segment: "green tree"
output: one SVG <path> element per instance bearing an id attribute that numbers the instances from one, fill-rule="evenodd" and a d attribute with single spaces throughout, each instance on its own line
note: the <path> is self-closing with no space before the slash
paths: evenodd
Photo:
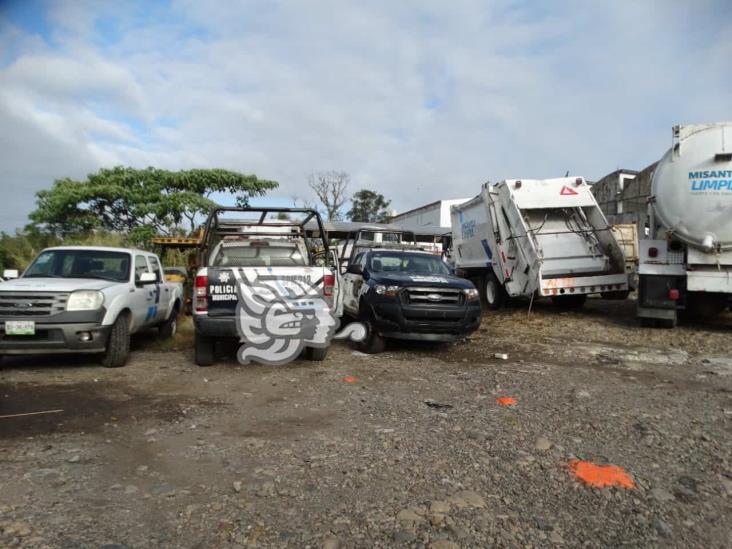
<path id="1" fill-rule="evenodd" d="M 383 195 L 369 190 L 363 189 L 354 194 L 352 200 L 352 208 L 347 214 L 348 218 L 354 221 L 383 223 L 387 222 L 390 216 L 388 208 L 392 201 L 386 201 Z"/>
<path id="2" fill-rule="evenodd" d="M 251 196 L 260 196 L 278 186 L 277 182 L 259 179 L 255 176 L 221 169 L 200 169 L 171 171 L 154 168 L 138 169 L 120 166 L 91 174 L 83 181 L 68 179 L 56 180 L 51 189 L 37 192 L 36 209 L 29 215 L 32 221 L 43 226 L 46 231 L 63 237 L 99 229 L 128 235 L 133 243 L 144 243 L 156 234 L 169 235 L 181 234 L 194 230 L 197 220 L 217 204 L 210 198 L 214 192 L 235 194 L 237 206 L 247 206 Z"/>

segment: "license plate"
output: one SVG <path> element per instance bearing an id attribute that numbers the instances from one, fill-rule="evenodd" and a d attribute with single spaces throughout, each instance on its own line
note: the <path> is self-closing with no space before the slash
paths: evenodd
<path id="1" fill-rule="evenodd" d="M 5 331 L 6 335 L 35 335 L 35 321 L 5 321 Z"/>

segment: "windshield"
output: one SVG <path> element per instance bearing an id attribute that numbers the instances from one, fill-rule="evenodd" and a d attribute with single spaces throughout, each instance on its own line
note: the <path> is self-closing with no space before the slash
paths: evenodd
<path id="1" fill-rule="evenodd" d="M 258 267 L 306 266 L 307 262 L 306 252 L 302 250 L 293 242 L 276 243 L 267 241 L 256 241 L 246 245 L 239 243 L 232 245 L 225 244 L 221 246 L 214 257 L 213 266 Z"/>
<path id="2" fill-rule="evenodd" d="M 102 279 L 122 282 L 129 280 L 130 255 L 123 252 L 119 252 L 96 250 L 48 250 L 41 253 L 22 276 L 26 277 L 83 278 Z"/>
<path id="3" fill-rule="evenodd" d="M 374 272 L 400 272 L 407 273 L 447 275 L 451 272 L 448 267 L 441 258 L 427 254 L 423 254 L 399 252 L 377 252 L 372 254 L 370 262 L 370 269 Z"/>

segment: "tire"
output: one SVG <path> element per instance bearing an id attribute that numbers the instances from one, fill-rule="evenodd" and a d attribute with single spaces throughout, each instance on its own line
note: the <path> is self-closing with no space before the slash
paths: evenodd
<path id="1" fill-rule="evenodd" d="M 601 292 L 601 298 L 608 300 L 624 300 L 628 298 L 630 292 L 628 289 L 623 291 L 617 291 Z"/>
<path id="2" fill-rule="evenodd" d="M 195 353 L 195 361 L 198 366 L 203 367 L 211 366 L 215 361 L 215 339 L 210 337 L 195 333 L 195 339 L 194 343 Z"/>
<path id="3" fill-rule="evenodd" d="M 483 297 L 485 303 L 488 309 L 493 310 L 498 310 L 506 303 L 507 295 L 504 287 L 498 280 L 495 274 L 492 271 L 484 276 L 481 284 Z"/>
<path id="4" fill-rule="evenodd" d="M 160 339 L 170 339 L 174 337 L 177 331 L 177 319 L 179 314 L 179 310 L 177 306 L 175 306 L 170 316 L 164 323 L 159 326 L 158 331 L 158 335 Z"/>
<path id="5" fill-rule="evenodd" d="M 367 334 L 364 340 L 355 343 L 354 346 L 358 351 L 368 354 L 377 354 L 383 352 L 385 348 L 385 340 L 375 329 L 372 315 L 367 311 L 365 306 L 362 304 L 360 308 L 359 321 L 363 323 L 367 330 Z"/>
<path id="6" fill-rule="evenodd" d="M 578 309 L 584 306 L 587 298 L 587 294 L 580 294 L 576 295 L 564 295 L 552 296 L 552 301 L 555 306 L 565 309 Z"/>
<path id="7" fill-rule="evenodd" d="M 121 367 L 125 365 L 129 354 L 130 344 L 129 321 L 128 315 L 123 313 L 115 321 L 110 331 L 105 350 L 101 357 L 101 363 L 104 367 L 111 368 Z"/>
<path id="8" fill-rule="evenodd" d="M 328 352 L 328 347 L 323 348 L 315 347 L 306 347 L 305 359 L 312 361 L 324 361 L 327 356 Z"/>
<path id="9" fill-rule="evenodd" d="M 711 319 L 722 313 L 726 307 L 726 296 L 723 294 L 700 292 L 687 292 L 686 313 L 689 318 L 700 320 Z"/>

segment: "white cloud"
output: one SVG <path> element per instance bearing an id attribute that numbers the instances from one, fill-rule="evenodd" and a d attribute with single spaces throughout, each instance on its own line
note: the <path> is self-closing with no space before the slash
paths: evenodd
<path id="1" fill-rule="evenodd" d="M 273 2 L 207 3 L 180 1 L 165 14 L 119 13 L 116 22 L 119 39 L 100 35 L 95 27 L 96 7 L 60 5 L 50 14 L 55 46 L 40 51 L 36 41 L 0 72 L 0 125 L 11 115 L 13 124 L 38 139 L 14 159 L 0 150 L 0 185 L 7 186 L 10 173 L 27 181 L 17 198 L 27 212 L 32 204 L 32 191 L 49 184 L 54 177 L 77 176 L 107 164 L 155 165 L 173 169 L 197 166 L 226 167 L 281 181 L 278 197 L 304 196 L 307 173 L 321 169 L 344 169 L 351 174 L 353 191 L 365 186 L 384 193 L 398 209 L 407 209 L 431 200 L 476 193 L 481 182 L 506 177 L 549 177 L 569 171 L 594 179 L 619 166 L 639 168 L 662 156 L 671 124 L 728 118 L 730 42 L 721 31 L 700 32 L 727 10 L 726 3 L 592 3 L 567 1 L 548 13 L 544 4 L 465 2 L 351 3 Z M 20 214 L 4 222 L 4 229 L 23 223 Z M 65 160 L 44 162 L 43 175 L 36 172 L 37 158 Z M 117 13 L 104 4 L 105 19 Z M 0 29 L 0 44 L 9 38 Z"/>

